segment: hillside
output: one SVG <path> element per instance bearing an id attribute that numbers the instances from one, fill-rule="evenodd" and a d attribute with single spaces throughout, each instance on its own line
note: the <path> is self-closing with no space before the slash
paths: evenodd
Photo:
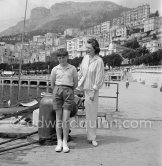
<path id="1" fill-rule="evenodd" d="M 93 26 L 105 21 L 112 21 L 113 18 L 118 17 L 119 17 L 122 12 L 125 11 L 129 10 L 129 8 L 126 8 L 109 1 L 98 1 L 94 2 L 69 2 L 57 3 L 52 6 L 48 9 L 44 7 L 34 8 L 31 12 L 30 18 L 26 21 L 26 32 L 40 32 L 44 33 L 49 32 L 62 32 L 66 29 L 72 27 L 79 28 L 83 29 L 88 27 Z M 11 27 L 4 31 L 0 33 L 1 37 L 3 35 L 12 35 L 21 33 L 23 28 L 23 21 L 19 22 L 18 22 L 16 26 Z"/>

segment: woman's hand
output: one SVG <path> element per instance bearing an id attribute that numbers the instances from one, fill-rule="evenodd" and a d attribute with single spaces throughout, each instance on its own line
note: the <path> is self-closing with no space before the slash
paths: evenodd
<path id="1" fill-rule="evenodd" d="M 90 97 L 88 98 L 92 101 L 94 101 L 95 93 L 95 91 L 92 91 Z"/>

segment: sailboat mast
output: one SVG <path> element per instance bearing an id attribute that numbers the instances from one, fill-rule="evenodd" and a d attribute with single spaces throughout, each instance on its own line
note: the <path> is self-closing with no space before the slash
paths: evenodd
<path id="1" fill-rule="evenodd" d="M 21 45 L 20 61 L 19 64 L 19 79 L 18 94 L 18 102 L 20 98 L 20 93 L 21 83 L 20 79 L 21 81 L 21 75 L 22 71 L 21 73 L 22 69 L 22 57 L 24 46 L 24 41 L 25 31 L 26 17 L 27 8 L 28 0 L 26 0 L 25 11 L 24 19 L 23 26 L 22 36 Z"/>

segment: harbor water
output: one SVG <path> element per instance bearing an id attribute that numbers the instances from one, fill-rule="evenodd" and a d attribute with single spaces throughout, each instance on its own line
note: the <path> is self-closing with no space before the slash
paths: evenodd
<path id="1" fill-rule="evenodd" d="M 18 87 L 19 86 L 13 85 L 0 85 L 0 107 L 3 107 L 6 102 L 10 100 L 12 106 L 13 105 L 14 105 L 18 103 L 18 99 L 19 99 L 19 101 L 23 102 L 27 102 L 35 99 L 40 97 L 42 92 L 46 92 L 51 90 L 50 87 L 46 87 L 45 85 L 45 87 L 41 86 L 42 87 L 36 86 L 21 86 L 20 89 L 20 93 L 19 93 Z M 21 95 L 18 97 L 19 94 Z"/>

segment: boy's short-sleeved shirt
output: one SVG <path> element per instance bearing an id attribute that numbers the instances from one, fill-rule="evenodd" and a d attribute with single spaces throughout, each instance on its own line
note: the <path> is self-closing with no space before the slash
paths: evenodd
<path id="1" fill-rule="evenodd" d="M 67 67 L 63 67 L 60 65 L 58 65 L 52 69 L 51 76 L 51 83 L 53 86 L 56 85 L 63 85 L 70 86 L 76 88 L 78 83 L 78 75 L 77 71 L 75 67 L 69 64 L 68 63 Z"/>

